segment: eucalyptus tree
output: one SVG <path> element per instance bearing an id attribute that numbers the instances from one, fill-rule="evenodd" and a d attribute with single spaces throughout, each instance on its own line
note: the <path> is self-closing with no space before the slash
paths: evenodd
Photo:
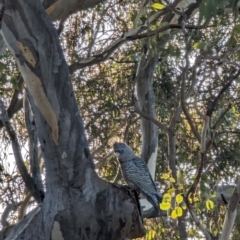
<path id="1" fill-rule="evenodd" d="M 1 89 L 2 97 L 0 114 L 2 133 L 1 198 L 4 207 L 1 222 L 4 229 L 1 233 L 9 239 L 122 239 L 145 236 L 143 218 L 157 218 L 146 222 L 151 229 L 147 234 L 147 239 L 186 239 L 190 237 L 212 239 L 228 239 L 233 228 L 239 200 L 239 182 L 235 185 L 238 170 L 239 108 L 238 100 L 239 82 L 239 47 L 238 0 L 220 1 L 215 0 L 193 1 L 180 0 L 153 4 L 149 1 L 29 1 L 10 0 L 1 2 L 1 41 L 2 62 Z M 161 208 L 169 207 L 159 218 L 147 201 L 141 198 L 139 207 L 137 194 L 126 186 L 120 185 L 121 173 L 111 148 L 113 142 L 120 139 L 128 143 L 147 163 L 153 178 L 160 182 L 160 191 L 167 193 Z M 17 171 L 8 169 L 5 162 L 10 160 L 5 149 L 12 145 Z M 236 228 L 233 232 L 233 238 L 239 234 Z"/>

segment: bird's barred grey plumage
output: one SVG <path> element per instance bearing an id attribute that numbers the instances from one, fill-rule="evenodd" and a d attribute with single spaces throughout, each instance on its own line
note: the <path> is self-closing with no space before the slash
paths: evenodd
<path id="1" fill-rule="evenodd" d="M 113 147 L 114 151 L 118 158 L 120 163 L 123 176 L 125 180 L 129 187 L 134 189 L 142 193 L 158 212 L 159 210 L 159 203 L 161 202 L 162 198 L 160 194 L 157 190 L 157 188 L 150 174 L 147 166 L 144 160 L 140 158 L 135 155 L 130 147 L 124 143 L 114 143 Z"/>

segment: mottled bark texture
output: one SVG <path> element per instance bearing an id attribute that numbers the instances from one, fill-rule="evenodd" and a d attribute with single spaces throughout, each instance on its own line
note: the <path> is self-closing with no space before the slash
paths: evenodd
<path id="1" fill-rule="evenodd" d="M 2 21 L 2 35 L 9 49 L 15 57 L 25 83 L 36 124 L 38 138 L 40 142 L 46 170 L 46 191 L 43 203 L 28 216 L 21 221 L 6 239 L 40 239 L 44 240 L 75 239 L 122 239 L 126 237 L 141 237 L 144 233 L 142 222 L 136 204 L 134 195 L 124 188 L 120 188 L 102 180 L 95 173 L 84 130 L 82 120 L 77 105 L 72 86 L 68 67 L 58 40 L 58 35 L 39 0 L 7 0 Z"/>

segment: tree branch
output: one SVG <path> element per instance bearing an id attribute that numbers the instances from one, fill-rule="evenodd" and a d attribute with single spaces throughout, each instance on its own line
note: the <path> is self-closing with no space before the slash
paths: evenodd
<path id="1" fill-rule="evenodd" d="M 220 91 L 211 104 L 210 108 L 208 109 L 206 114 L 207 116 L 211 116 L 215 108 L 218 101 L 226 90 L 231 86 L 232 82 L 238 78 L 240 74 L 240 69 L 235 76 L 231 77 L 230 79 Z"/>
<path id="2" fill-rule="evenodd" d="M 11 140 L 12 144 L 13 151 L 17 167 L 27 188 L 31 193 L 34 197 L 38 203 L 42 202 L 44 195 L 43 197 L 43 192 L 40 191 L 32 178 L 29 174 L 24 164 L 19 144 L 17 138 L 16 134 L 11 125 L 8 118 L 7 113 L 2 100 L 0 100 L 0 118 L 6 128 L 8 134 Z"/>
<path id="3" fill-rule="evenodd" d="M 16 113 L 20 110 L 22 109 L 23 105 L 23 101 L 22 97 L 21 99 L 18 98 L 20 93 L 22 92 L 23 84 L 23 79 L 24 78 L 20 77 L 17 84 L 17 88 L 14 92 L 8 108 L 7 111 L 8 117 L 11 119 L 14 115 Z M 4 125 L 0 119 L 0 130 Z"/>
<path id="4" fill-rule="evenodd" d="M 238 176 L 237 183 L 229 203 L 228 205 L 227 212 L 225 216 L 225 218 L 223 226 L 222 234 L 219 240 L 228 240 L 230 237 L 233 227 L 237 214 L 237 210 L 240 199 L 240 176 Z"/>
<path id="5" fill-rule="evenodd" d="M 153 31 L 149 31 L 146 33 L 142 34 L 138 34 L 134 36 L 130 37 L 129 36 L 129 40 L 134 40 L 146 38 L 151 37 L 157 35 L 157 34 L 165 31 L 171 29 L 181 29 L 183 28 L 182 24 L 170 24 L 159 28 L 158 29 Z M 201 29 L 205 29 L 209 27 L 216 27 L 215 25 L 207 26 L 202 25 L 202 26 L 189 25 L 185 25 L 184 27 L 185 29 L 196 30 Z"/>
<path id="6" fill-rule="evenodd" d="M 213 126 L 212 125 L 212 129 L 216 129 L 217 125 L 220 124 L 221 121 L 225 114 L 231 109 L 232 105 L 233 104 L 229 103 L 228 106 L 217 120 Z"/>
<path id="7" fill-rule="evenodd" d="M 2 227 L 8 227 L 6 226 L 10 225 L 8 221 L 7 220 L 12 210 L 15 211 L 17 210 L 17 207 L 22 203 L 10 203 L 12 204 L 7 203 L 6 205 L 7 205 L 2 214 L 1 219 L 1 223 Z"/>
<path id="8" fill-rule="evenodd" d="M 35 121 L 32 111 L 31 113 L 30 105 L 25 92 L 24 102 L 25 116 L 25 121 L 28 133 L 29 141 L 29 151 L 30 163 L 30 167 L 32 175 L 33 180 L 36 185 L 37 185 L 37 189 L 42 192 L 44 192 L 43 190 L 43 186 L 39 164 L 38 149 L 38 141 L 36 133 L 36 128 Z"/>
<path id="9" fill-rule="evenodd" d="M 30 192 L 28 192 L 25 196 L 23 201 L 22 202 L 18 212 L 18 221 L 19 221 L 23 218 L 26 213 L 26 209 L 30 199 L 31 199 L 31 195 L 32 196 Z"/>
<path id="10" fill-rule="evenodd" d="M 194 125 L 190 115 L 186 106 L 185 99 L 185 83 L 186 73 L 188 69 L 187 65 L 182 75 L 181 93 L 181 106 L 186 117 L 189 124 L 194 135 L 200 144 L 200 141 L 201 143 L 199 132 L 198 134 L 197 130 Z"/>
<path id="11" fill-rule="evenodd" d="M 148 114 L 140 110 L 140 108 L 138 102 L 136 98 L 134 98 L 134 108 L 135 112 L 139 114 L 140 116 L 149 120 L 161 129 L 163 132 L 168 133 L 169 130 L 168 127 L 167 127 L 163 124 L 157 120 L 152 117 Z"/>
<path id="12" fill-rule="evenodd" d="M 204 227 L 201 223 L 196 214 L 194 210 L 187 199 L 185 199 L 186 204 L 190 214 L 192 218 L 196 225 L 203 234 L 205 236 L 206 240 L 212 240 L 212 237 L 208 230 L 204 228 Z"/>

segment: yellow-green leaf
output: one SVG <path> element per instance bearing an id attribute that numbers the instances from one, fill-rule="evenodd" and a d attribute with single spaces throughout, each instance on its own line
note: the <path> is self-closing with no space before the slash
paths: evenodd
<path id="1" fill-rule="evenodd" d="M 154 3 L 152 6 L 154 9 L 161 10 L 165 8 L 166 7 L 162 4 L 158 3 Z"/>
<path id="2" fill-rule="evenodd" d="M 216 191 L 211 191 L 210 195 L 211 195 L 212 198 L 215 198 L 216 196 Z"/>
<path id="3" fill-rule="evenodd" d="M 199 201 L 199 198 L 198 197 L 194 197 L 193 201 L 194 199 L 194 203 L 195 202 Z"/>
<path id="4" fill-rule="evenodd" d="M 169 179 L 171 183 L 175 183 L 176 182 L 174 178 L 173 177 L 169 177 L 171 178 Z"/>
<path id="5" fill-rule="evenodd" d="M 146 239 L 149 240 L 154 240 L 155 239 L 156 231 L 152 230 L 150 230 L 146 235 Z"/>
<path id="6" fill-rule="evenodd" d="M 199 47 L 199 43 L 198 42 L 194 44 L 193 47 L 194 49 L 198 49 Z"/>
<path id="7" fill-rule="evenodd" d="M 193 43 L 193 48 L 196 49 L 198 49 L 205 50 L 205 49 L 207 45 L 207 43 L 202 41 L 203 42 L 198 42 L 194 44 Z"/>
<path id="8" fill-rule="evenodd" d="M 174 209 L 171 214 L 172 219 L 176 219 L 178 216 L 176 210 L 177 209 Z"/>
<path id="9" fill-rule="evenodd" d="M 162 179 L 167 180 L 169 178 L 169 174 L 166 173 L 162 175 L 161 178 Z"/>
<path id="10" fill-rule="evenodd" d="M 188 198 L 189 202 L 191 203 L 199 201 L 199 198 L 194 195 L 191 193 Z"/>
<path id="11" fill-rule="evenodd" d="M 169 210 L 169 209 L 171 206 L 170 202 L 164 202 L 160 203 L 160 208 L 161 210 L 165 210 L 165 211 Z"/>
<path id="12" fill-rule="evenodd" d="M 176 196 L 176 200 L 177 204 L 180 204 L 183 200 L 183 196 L 181 194 L 177 194 Z"/>
<path id="13" fill-rule="evenodd" d="M 178 188 L 180 190 L 184 189 L 183 188 L 183 184 L 180 184 Z"/>
<path id="14" fill-rule="evenodd" d="M 163 196 L 163 202 L 170 202 L 172 197 L 171 196 L 169 193 L 165 193 Z"/>
<path id="15" fill-rule="evenodd" d="M 175 192 L 175 188 L 170 188 L 167 192 L 170 194 L 174 193 Z"/>
<path id="16" fill-rule="evenodd" d="M 175 209 L 178 217 L 182 216 L 182 214 L 183 212 L 181 207 L 176 207 L 176 209 Z"/>
<path id="17" fill-rule="evenodd" d="M 214 202 L 212 200 L 208 199 L 206 202 L 206 206 L 208 210 L 212 210 L 214 207 Z"/>
<path id="18" fill-rule="evenodd" d="M 184 210 L 186 210 L 187 209 L 186 205 L 183 205 L 182 208 Z"/>

